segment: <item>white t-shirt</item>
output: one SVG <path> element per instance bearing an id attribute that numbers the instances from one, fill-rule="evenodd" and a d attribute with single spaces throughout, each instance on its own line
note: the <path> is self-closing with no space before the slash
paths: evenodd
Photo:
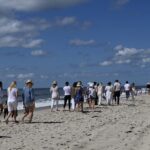
<path id="1" fill-rule="evenodd" d="M 124 86 L 125 91 L 129 91 L 130 89 L 130 84 L 128 83 L 127 82 Z"/>
<path id="2" fill-rule="evenodd" d="M 89 87 L 89 98 L 91 95 L 92 97 L 95 90 L 93 87 Z"/>
<path id="3" fill-rule="evenodd" d="M 16 88 L 12 88 L 10 92 L 10 88 L 9 87 L 7 91 L 8 93 L 8 102 L 16 102 L 17 100 L 17 95 L 18 89 Z"/>
<path id="4" fill-rule="evenodd" d="M 108 92 L 112 92 L 113 90 L 113 86 L 106 85 L 108 86 L 105 87 L 105 91 Z"/>
<path id="5" fill-rule="evenodd" d="M 115 82 L 114 85 L 114 90 L 116 91 L 120 91 L 121 89 L 121 84 L 119 82 Z"/>
<path id="6" fill-rule="evenodd" d="M 59 97 L 59 93 L 57 85 L 56 87 L 51 87 L 50 90 L 51 94 L 52 93 L 51 97 L 54 99 L 60 98 Z"/>
<path id="7" fill-rule="evenodd" d="M 64 86 L 63 91 L 64 89 L 64 95 L 66 96 L 67 95 L 71 95 L 71 87 L 69 86 Z"/>

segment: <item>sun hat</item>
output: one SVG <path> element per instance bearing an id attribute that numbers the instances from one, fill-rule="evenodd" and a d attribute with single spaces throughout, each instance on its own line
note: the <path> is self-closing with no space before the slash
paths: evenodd
<path id="1" fill-rule="evenodd" d="M 33 84 L 32 80 L 28 79 L 26 82 L 26 84 L 30 83 Z"/>
<path id="2" fill-rule="evenodd" d="M 81 83 L 79 81 L 77 84 L 77 87 L 80 87 L 81 85 Z"/>
<path id="3" fill-rule="evenodd" d="M 53 85 L 57 85 L 57 81 L 53 81 L 52 84 Z"/>

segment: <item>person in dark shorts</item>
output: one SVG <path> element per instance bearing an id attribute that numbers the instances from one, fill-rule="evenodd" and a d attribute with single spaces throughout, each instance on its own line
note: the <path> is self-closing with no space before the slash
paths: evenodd
<path id="1" fill-rule="evenodd" d="M 115 104 L 116 102 L 118 106 L 120 102 L 120 96 L 121 88 L 121 84 L 120 83 L 117 79 L 114 84 L 114 94 Z"/>
<path id="2" fill-rule="evenodd" d="M 64 107 L 63 105 L 64 109 L 64 111 L 67 103 L 68 100 L 69 112 L 71 108 L 71 87 L 69 86 L 69 82 L 66 82 L 64 88 L 63 87 L 64 93 Z"/>

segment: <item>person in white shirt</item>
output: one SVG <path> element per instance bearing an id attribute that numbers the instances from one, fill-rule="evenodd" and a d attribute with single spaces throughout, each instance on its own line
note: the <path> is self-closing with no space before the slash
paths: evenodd
<path id="1" fill-rule="evenodd" d="M 101 83 L 99 84 L 98 85 L 97 89 L 98 101 L 98 105 L 101 105 L 102 103 L 103 89 L 103 84 Z"/>
<path id="2" fill-rule="evenodd" d="M 120 95 L 121 89 L 121 85 L 117 79 L 114 84 L 114 92 L 115 104 L 116 102 L 118 106 L 120 102 Z"/>
<path id="3" fill-rule="evenodd" d="M 8 97 L 7 101 L 9 114 L 8 115 L 6 119 L 6 123 L 8 123 L 10 115 L 11 116 L 13 116 L 15 122 L 17 123 L 18 121 L 16 119 L 17 113 L 17 109 L 18 101 L 17 103 L 18 89 L 16 87 L 16 83 L 17 85 L 16 81 L 13 81 L 10 85 L 7 90 Z"/>
<path id="4" fill-rule="evenodd" d="M 66 82 L 64 88 L 63 87 L 64 93 L 64 107 L 63 105 L 64 109 L 64 111 L 67 103 L 68 100 L 69 112 L 71 108 L 71 87 L 69 86 L 69 82 Z"/>
<path id="5" fill-rule="evenodd" d="M 58 112 L 58 104 L 60 96 L 59 97 L 59 92 L 58 88 L 57 81 L 53 81 L 52 85 L 50 89 L 51 97 L 51 112 L 52 110 L 53 112 L 54 102 L 56 102 L 56 109 Z"/>
<path id="6" fill-rule="evenodd" d="M 106 100 L 108 105 L 110 105 L 112 102 L 112 98 L 113 94 L 112 96 L 113 91 L 113 87 L 111 83 L 112 82 L 108 82 L 107 86 L 105 87 L 106 95 Z"/>
<path id="7" fill-rule="evenodd" d="M 88 100 L 90 109 L 93 110 L 95 109 L 95 105 L 97 94 L 96 90 L 93 83 L 91 83 L 89 84 L 88 93 Z"/>
<path id="8" fill-rule="evenodd" d="M 126 95 L 126 100 L 128 100 L 130 95 L 130 85 L 128 81 L 127 80 L 124 86 L 124 88 Z"/>

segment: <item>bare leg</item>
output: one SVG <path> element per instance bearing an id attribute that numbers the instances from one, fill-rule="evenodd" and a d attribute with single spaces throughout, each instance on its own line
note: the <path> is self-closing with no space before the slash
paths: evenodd
<path id="1" fill-rule="evenodd" d="M 5 121 L 6 123 L 7 125 L 9 120 L 9 119 L 12 114 L 12 112 L 9 112 L 9 113 Z"/>

